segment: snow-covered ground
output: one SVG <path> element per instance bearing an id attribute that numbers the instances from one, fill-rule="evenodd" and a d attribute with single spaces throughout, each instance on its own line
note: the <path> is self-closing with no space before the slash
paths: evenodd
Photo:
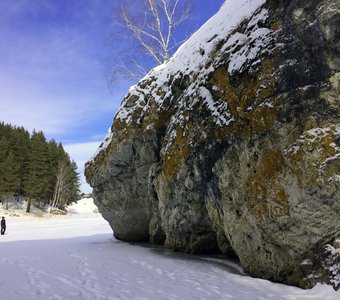
<path id="1" fill-rule="evenodd" d="M 304 290 L 293 287 L 277 284 L 264 280 L 251 278 L 244 275 L 241 268 L 236 264 L 218 257 L 193 256 L 171 252 L 158 247 L 135 245 L 118 241 L 112 235 L 111 229 L 106 221 L 102 219 L 91 199 L 84 199 L 69 208 L 69 214 L 64 216 L 40 216 L 9 212 L 0 209 L 0 213 L 7 218 L 7 234 L 0 237 L 0 299 L 9 300 L 58 299 L 62 300 L 75 299 L 119 300 L 174 299 L 182 300 L 215 299 L 320 299 L 339 299 L 340 293 L 336 293 L 331 287 L 320 285 L 311 290 Z"/>

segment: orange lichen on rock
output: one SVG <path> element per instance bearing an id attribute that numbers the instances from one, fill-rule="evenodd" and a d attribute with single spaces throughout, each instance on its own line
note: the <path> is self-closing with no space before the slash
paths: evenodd
<path id="1" fill-rule="evenodd" d="M 277 149 L 270 149 L 261 156 L 258 163 L 252 173 L 249 174 L 246 179 L 246 194 L 250 202 L 250 206 L 254 215 L 259 221 L 263 222 L 271 218 L 289 215 L 289 208 L 288 197 L 284 189 L 280 183 L 279 176 L 283 171 L 286 164 L 282 153 Z"/>
<path id="2" fill-rule="evenodd" d="M 328 183 L 330 178 L 333 176 L 338 175 L 339 171 L 339 167 L 340 153 L 340 148 L 336 146 L 335 140 L 340 137 L 336 126 L 332 125 L 331 126 L 322 128 L 315 128 L 305 132 L 298 141 L 289 148 L 287 154 L 290 164 L 298 179 L 300 187 L 301 189 L 310 188 L 316 188 L 319 183 Z"/>
<path id="3" fill-rule="evenodd" d="M 179 170 L 183 161 L 185 161 L 190 155 L 191 151 L 189 143 L 189 138 L 183 128 L 177 127 L 176 130 L 176 135 L 174 139 L 171 143 L 164 156 L 164 161 L 162 167 L 164 174 L 172 178 L 176 178 L 177 173 Z"/>
<path id="4" fill-rule="evenodd" d="M 275 90 L 276 79 L 272 60 L 264 57 L 254 73 L 243 73 L 242 76 L 236 75 L 230 76 L 225 65 L 218 67 L 214 72 L 211 79 L 212 83 L 219 88 L 213 92 L 215 98 L 228 103 L 229 110 L 234 117 L 235 122 L 232 122 L 229 126 L 218 129 L 217 138 L 222 139 L 231 132 L 242 136 L 253 131 L 260 133 L 266 130 L 270 130 L 276 119 L 276 113 L 272 105 L 275 100 Z"/>

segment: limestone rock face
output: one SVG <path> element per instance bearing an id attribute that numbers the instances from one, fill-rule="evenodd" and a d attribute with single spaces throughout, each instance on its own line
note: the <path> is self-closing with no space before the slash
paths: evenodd
<path id="1" fill-rule="evenodd" d="M 228 0 L 217 14 L 192 36 L 167 63 L 154 69 L 135 86 L 130 89 L 117 114 L 108 135 L 95 156 L 86 166 L 86 177 L 93 189 L 96 204 L 103 215 L 109 222 L 117 238 L 126 241 L 146 241 L 162 244 L 172 249 L 192 253 L 220 252 L 238 257 L 245 270 L 255 276 L 307 287 L 301 265 L 306 260 L 312 261 L 325 245 L 333 243 L 340 234 L 340 11 L 338 0 L 294 0 L 290 1 Z"/>

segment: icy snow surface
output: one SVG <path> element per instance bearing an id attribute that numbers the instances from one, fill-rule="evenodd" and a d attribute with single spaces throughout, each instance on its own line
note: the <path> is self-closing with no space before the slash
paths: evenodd
<path id="1" fill-rule="evenodd" d="M 50 299 L 59 300 L 124 300 L 172 300 L 177 300 L 272 299 L 311 299 L 336 300 L 339 295 L 329 286 L 319 285 L 310 291 L 273 283 L 265 280 L 251 278 L 242 274 L 242 269 L 236 264 L 220 257 L 194 256 L 176 253 L 156 247 L 123 243 L 115 239 L 109 226 L 96 211 L 91 199 L 85 199 L 68 209 L 72 213 L 65 216 L 54 216 L 34 217 L 23 213 L 0 211 L 7 219 L 7 234 L 0 237 L 0 299 L 7 300 L 46 300 Z"/>

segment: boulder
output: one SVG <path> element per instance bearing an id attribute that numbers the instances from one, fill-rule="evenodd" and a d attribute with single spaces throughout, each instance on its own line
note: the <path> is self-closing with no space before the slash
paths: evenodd
<path id="1" fill-rule="evenodd" d="M 190 253 L 208 253 L 219 252 L 238 257 L 246 272 L 254 276 L 310 288 L 316 281 L 303 280 L 318 267 L 302 268 L 307 260 L 311 262 L 340 235 L 340 10 L 338 0 L 294 0 L 290 1 L 254 0 L 228 0 L 216 15 L 200 28 L 174 55 L 168 62 L 154 69 L 136 85 L 131 88 L 123 101 L 107 136 L 91 161 L 86 164 L 85 176 L 93 189 L 94 200 L 102 214 L 109 222 L 116 238 L 126 241 L 145 241 L 162 244 L 169 248 Z M 332 282 L 330 277 L 318 281 Z M 340 276 L 338 268 L 333 276 Z"/>

